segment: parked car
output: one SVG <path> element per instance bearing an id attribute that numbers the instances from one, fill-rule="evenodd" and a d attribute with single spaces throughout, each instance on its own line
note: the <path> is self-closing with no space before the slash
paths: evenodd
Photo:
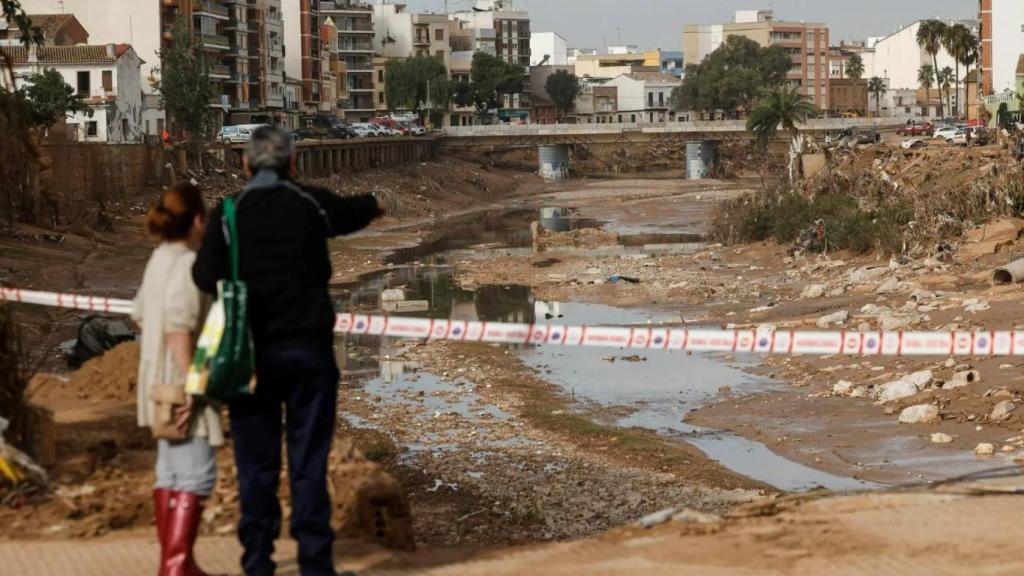
<path id="1" fill-rule="evenodd" d="M 427 130 L 423 127 L 418 125 L 413 125 L 409 127 L 409 135 L 414 136 L 422 136 L 427 134 Z"/>
<path id="2" fill-rule="evenodd" d="M 957 128 L 953 134 L 948 138 L 946 140 L 948 144 L 955 145 L 967 145 L 968 143 L 967 136 L 968 132 L 968 128 Z"/>
<path id="3" fill-rule="evenodd" d="M 900 145 L 904 149 L 914 149 L 926 147 L 928 144 L 927 140 L 920 138 L 911 138 L 905 141 Z"/>
<path id="4" fill-rule="evenodd" d="M 366 123 L 353 123 L 350 127 L 353 132 L 359 137 L 365 138 L 366 137 L 377 137 L 379 134 L 377 130 L 373 125 Z"/>
<path id="5" fill-rule="evenodd" d="M 855 133 L 856 143 L 859 144 L 877 144 L 881 142 L 881 134 L 876 130 L 860 130 Z"/>
<path id="6" fill-rule="evenodd" d="M 957 133 L 958 128 L 954 126 L 943 126 L 938 128 L 933 132 L 932 137 L 934 139 L 939 139 L 948 141 Z"/>
<path id="7" fill-rule="evenodd" d="M 292 134 L 293 141 L 312 140 L 317 140 L 322 137 L 313 130 L 309 128 L 300 128 L 293 131 Z"/>
<path id="8" fill-rule="evenodd" d="M 227 143 L 242 143 L 249 142 L 253 131 L 260 127 L 265 126 L 265 124 L 243 124 L 245 125 L 225 126 L 216 134 L 216 141 Z"/>
<path id="9" fill-rule="evenodd" d="M 897 130 L 897 134 L 901 136 L 931 136 L 934 130 L 934 126 L 930 123 L 917 123 L 915 122 Z"/>
<path id="10" fill-rule="evenodd" d="M 334 115 L 328 114 L 319 114 L 314 116 L 310 116 L 303 118 L 303 127 L 312 130 L 320 139 L 344 139 L 356 137 L 356 134 L 351 130 L 350 126 Z"/>

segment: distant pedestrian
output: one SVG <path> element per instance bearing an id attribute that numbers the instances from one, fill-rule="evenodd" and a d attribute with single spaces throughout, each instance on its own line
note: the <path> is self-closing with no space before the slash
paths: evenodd
<path id="1" fill-rule="evenodd" d="M 132 317 L 141 328 L 141 346 L 137 388 L 139 425 L 151 428 L 158 441 L 155 486 L 153 496 L 157 530 L 161 551 L 159 576 L 205 576 L 196 564 L 193 553 L 202 515 L 202 503 L 214 487 L 217 473 L 215 448 L 224 442 L 219 415 L 213 408 L 184 394 L 185 378 L 192 360 L 196 334 L 201 328 L 208 301 L 191 279 L 191 271 L 205 226 L 205 206 L 199 189 L 188 183 L 181 183 L 164 192 L 158 204 L 146 216 L 148 228 L 160 241 L 147 263 L 142 284 L 134 300 Z"/>
<path id="2" fill-rule="evenodd" d="M 171 148 L 172 143 L 172 139 L 171 135 L 169 131 L 165 129 L 161 134 L 161 141 L 165 149 Z"/>
<path id="3" fill-rule="evenodd" d="M 335 429 L 338 373 L 333 347 L 334 312 L 327 288 L 332 275 L 327 245 L 329 238 L 361 230 L 383 212 L 372 195 L 341 197 L 324 189 L 299 185 L 293 181 L 295 161 L 292 138 L 282 129 L 266 126 L 254 131 L 242 162 L 252 178 L 243 191 L 235 196 L 241 280 L 247 283 L 250 324 L 255 348 L 256 386 L 254 395 L 230 403 L 229 410 L 239 484 L 241 515 L 237 533 L 244 548 L 241 565 L 248 576 L 273 575 L 276 566 L 271 558 L 280 529 L 281 509 L 278 499 L 282 431 L 287 438 L 289 479 L 292 499 L 291 536 L 298 541 L 298 563 L 302 576 L 335 576 L 332 554 L 331 506 L 327 484 L 328 456 Z M 213 295 L 218 280 L 229 278 L 228 248 L 221 224 L 223 208 L 215 208 L 192 272 L 199 288 Z"/>

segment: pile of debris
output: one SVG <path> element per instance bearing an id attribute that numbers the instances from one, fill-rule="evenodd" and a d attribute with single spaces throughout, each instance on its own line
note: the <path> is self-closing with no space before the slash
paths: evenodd
<path id="1" fill-rule="evenodd" d="M 1018 216 L 1024 209 L 1024 167 L 1014 159 L 1010 151 L 999 146 L 959 148 L 940 145 L 935 147 L 916 150 L 895 149 L 887 146 L 871 146 L 853 150 L 834 149 L 826 169 L 803 183 L 804 192 L 811 195 L 825 191 L 838 190 L 854 195 L 865 209 L 886 206 L 894 206 L 912 211 L 912 218 L 905 232 L 906 253 L 917 254 L 930 250 L 941 240 L 958 237 L 971 227 L 1003 215 Z"/>

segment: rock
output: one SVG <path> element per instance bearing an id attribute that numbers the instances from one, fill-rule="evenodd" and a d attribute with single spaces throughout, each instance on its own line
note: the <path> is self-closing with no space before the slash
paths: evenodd
<path id="1" fill-rule="evenodd" d="M 878 294 L 890 294 L 897 291 L 900 283 L 896 277 L 890 277 L 882 282 L 876 290 L 875 292 Z"/>
<path id="2" fill-rule="evenodd" d="M 849 381 L 842 380 L 833 385 L 833 394 L 836 395 L 843 396 L 850 395 L 854 387 L 853 383 Z"/>
<path id="3" fill-rule="evenodd" d="M 938 444 L 947 444 L 952 442 L 953 438 L 948 434 L 939 432 L 931 434 L 931 442 Z"/>
<path id="4" fill-rule="evenodd" d="M 818 318 L 816 325 L 820 328 L 827 328 L 833 324 L 840 324 L 844 322 L 849 318 L 849 314 L 847 311 L 843 310 Z"/>
<path id="5" fill-rule="evenodd" d="M 976 446 L 974 451 L 976 455 L 981 456 L 989 456 L 995 453 L 994 445 L 990 443 L 980 443 Z"/>
<path id="6" fill-rule="evenodd" d="M 589 267 L 591 268 L 586 269 L 585 274 L 590 275 L 600 275 L 602 271 L 598 268 L 594 267 Z"/>
<path id="7" fill-rule="evenodd" d="M 912 382 L 905 380 L 898 380 L 881 385 L 877 389 L 877 398 L 883 402 L 888 402 L 916 395 L 919 391 L 918 387 Z"/>
<path id="8" fill-rule="evenodd" d="M 944 366 L 947 368 L 952 368 L 956 366 L 956 360 L 953 358 L 949 358 L 944 362 Z"/>
<path id="9" fill-rule="evenodd" d="M 944 383 L 942 387 L 944 389 L 953 389 L 963 387 L 981 380 L 980 372 L 973 370 L 968 370 L 955 373 L 950 380 Z"/>
<path id="10" fill-rule="evenodd" d="M 968 305 L 965 305 L 965 311 L 973 314 L 978 312 L 990 309 L 992 307 L 986 302 L 982 301 Z"/>
<path id="11" fill-rule="evenodd" d="M 923 370 L 912 373 L 903 377 L 902 380 L 910 382 L 916 386 L 919 391 L 932 382 L 934 376 L 931 370 Z"/>
<path id="12" fill-rule="evenodd" d="M 715 514 L 705 513 L 694 510 L 685 507 L 672 517 L 672 522 L 687 523 L 710 524 L 721 522 L 721 517 Z"/>
<path id="13" fill-rule="evenodd" d="M 911 300 L 920 303 L 929 302 L 936 299 L 935 294 L 929 291 L 921 289 L 915 289 L 910 295 Z"/>
<path id="14" fill-rule="evenodd" d="M 856 386 L 850 393 L 850 398 L 861 398 L 867 396 L 867 386 Z"/>
<path id="15" fill-rule="evenodd" d="M 655 512 L 647 515 L 641 518 L 637 521 L 638 525 L 644 528 L 648 528 L 669 522 L 680 510 L 674 507 Z"/>
<path id="16" fill-rule="evenodd" d="M 993 421 L 1001 421 L 1007 419 L 1016 407 L 1012 401 L 1008 400 L 1000 401 L 994 408 L 989 418 Z"/>
<path id="17" fill-rule="evenodd" d="M 813 299 L 823 296 L 827 288 L 827 284 L 810 284 L 805 287 L 800 296 L 801 299 Z"/>
<path id="18" fill-rule="evenodd" d="M 862 283 L 871 281 L 880 278 L 889 272 L 891 270 L 887 267 L 861 267 L 851 272 L 848 277 L 851 283 Z"/>
<path id="19" fill-rule="evenodd" d="M 841 285 L 829 291 L 825 295 L 828 297 L 835 297 L 842 296 L 846 291 L 846 286 Z"/>
<path id="20" fill-rule="evenodd" d="M 905 409 L 900 413 L 898 422 L 908 424 L 925 424 L 934 422 L 938 420 L 938 408 L 931 404 L 918 404 L 920 405 L 911 406 Z"/>

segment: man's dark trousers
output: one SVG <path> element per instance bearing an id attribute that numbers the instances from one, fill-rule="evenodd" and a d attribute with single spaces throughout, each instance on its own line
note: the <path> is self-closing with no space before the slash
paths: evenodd
<path id="1" fill-rule="evenodd" d="M 277 496 L 281 463 L 281 439 L 283 426 L 287 442 L 288 466 L 292 502 L 291 535 L 298 543 L 299 564 L 302 576 L 335 576 L 332 559 L 333 532 L 331 528 L 331 508 L 326 482 L 328 459 L 335 426 L 339 372 L 331 349 L 297 349 L 260 351 L 257 345 L 257 388 L 252 397 L 233 402 L 230 406 L 231 435 L 234 443 L 240 491 L 241 518 L 238 529 L 239 539 L 244 548 L 242 564 L 247 576 L 273 575 L 275 566 L 271 558 L 281 522 L 281 510 Z"/>

